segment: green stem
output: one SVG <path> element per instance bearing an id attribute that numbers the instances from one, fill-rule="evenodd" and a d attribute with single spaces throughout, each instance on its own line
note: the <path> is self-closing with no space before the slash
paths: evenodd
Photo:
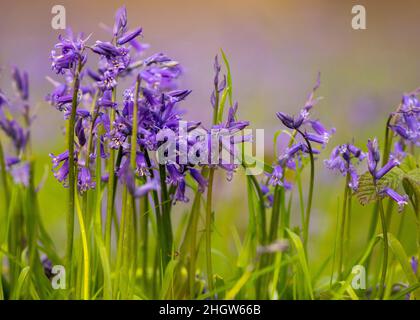
<path id="1" fill-rule="evenodd" d="M 74 227 L 75 213 L 75 172 L 74 149 L 74 131 L 76 114 L 77 106 L 77 101 L 79 86 L 80 83 L 79 78 L 80 72 L 82 68 L 82 63 L 79 61 L 74 77 L 73 84 L 73 89 L 72 106 L 70 118 L 68 122 L 67 133 L 67 140 L 69 156 L 69 167 L 68 180 L 69 184 L 68 191 L 68 201 L 67 224 L 67 239 L 66 262 L 69 278 L 68 280 L 71 281 L 71 268 L 73 252 Z"/>
<path id="2" fill-rule="evenodd" d="M 140 222 L 142 238 L 142 242 L 141 248 L 143 256 L 142 265 L 144 284 L 144 285 L 147 290 L 148 280 L 147 268 L 148 260 L 148 225 L 149 200 L 147 196 L 146 195 L 143 199 L 143 209 L 144 213 L 140 215 Z"/>
<path id="3" fill-rule="evenodd" d="M 0 173 L 4 190 L 4 195 L 5 195 L 4 199 L 5 203 L 5 210 L 6 212 L 9 205 L 9 192 L 7 180 L 6 170 L 4 153 L 3 148 L 1 142 L 0 143 Z"/>
<path id="4" fill-rule="evenodd" d="M 194 200 L 191 212 L 191 221 L 190 228 L 191 232 L 190 247 L 190 258 L 188 271 L 189 287 L 189 291 L 190 299 L 193 299 L 195 295 L 195 288 L 196 258 L 197 250 L 196 252 L 197 233 L 199 214 L 199 210 L 201 201 L 201 195 L 197 194 Z"/>
<path id="5" fill-rule="evenodd" d="M 153 189 L 152 194 L 156 218 L 157 230 L 158 237 L 160 244 L 160 249 L 158 253 L 157 251 L 158 256 L 157 260 L 158 262 L 163 260 L 164 252 L 168 252 L 166 248 L 167 241 L 166 240 L 166 236 L 162 229 L 162 217 L 160 209 L 159 198 L 157 191 Z M 148 168 L 150 168 L 149 170 L 150 176 L 153 181 L 154 178 L 154 172 L 152 168 L 152 164 L 147 150 L 143 150 Z M 154 287 L 156 286 L 155 282 L 158 279 L 154 276 L 155 280 L 154 283 Z M 161 264 L 156 262 L 157 266 L 161 266 Z"/>
<path id="6" fill-rule="evenodd" d="M 160 164 L 159 167 L 159 171 L 161 190 L 161 206 L 163 229 L 166 236 L 166 244 L 165 246 L 166 250 L 164 253 L 163 257 L 164 269 L 166 266 L 169 262 L 172 256 L 173 236 L 171 219 L 170 210 L 170 204 L 171 202 L 168 193 L 166 181 L 166 169 L 164 165 Z"/>
<path id="7" fill-rule="evenodd" d="M 213 292 L 214 288 L 213 279 L 212 256 L 211 255 L 211 245 L 212 219 L 212 194 L 214 174 L 214 168 L 210 168 L 208 180 L 207 200 L 206 205 L 206 225 L 205 229 L 206 233 L 206 255 L 207 277 L 209 292 Z"/>
<path id="8" fill-rule="evenodd" d="M 304 233 L 303 240 L 304 238 L 304 246 L 305 252 L 307 252 L 307 248 L 309 233 L 309 227 L 311 210 L 313 195 L 315 167 L 314 166 L 314 159 L 312 147 L 310 142 L 303 133 L 299 130 L 297 130 L 301 136 L 302 136 L 306 143 L 309 150 L 310 162 L 310 179 L 309 190 L 306 209 L 305 224 L 303 229 Z"/>
<path id="9" fill-rule="evenodd" d="M 270 222 L 270 227 L 269 232 L 268 243 L 272 243 L 276 238 L 278 229 L 280 212 L 280 200 L 281 192 L 283 192 L 283 188 L 276 185 L 274 191 L 273 204 L 271 221 Z"/>
<path id="10" fill-rule="evenodd" d="M 111 257 L 111 252 L 112 230 L 112 219 L 114 211 L 114 190 L 115 170 L 114 166 L 115 158 L 115 150 L 111 148 L 109 151 L 108 168 L 107 167 L 108 175 L 107 202 L 106 216 L 105 229 L 105 244 L 107 252 L 109 257 Z M 115 110 L 113 107 L 110 112 L 110 131 L 112 131 L 115 119 Z M 112 101 L 115 102 L 116 98 L 116 88 L 114 88 L 112 94 Z"/>
<path id="11" fill-rule="evenodd" d="M 385 143 L 382 156 L 382 166 L 383 166 L 388 162 L 393 138 L 389 128 L 392 118 L 392 114 L 388 117 L 385 130 L 385 135 L 384 139 Z M 376 202 L 373 211 L 371 221 L 368 233 L 368 239 L 366 240 L 370 241 L 374 236 L 377 225 L 378 215 L 378 205 Z M 368 266 L 370 262 L 370 257 L 367 262 Z"/>
<path id="12" fill-rule="evenodd" d="M 266 244 L 267 239 L 266 224 L 266 209 L 264 201 L 264 197 L 262 193 L 261 188 L 257 180 L 254 175 L 249 175 L 248 177 L 250 178 L 257 192 L 258 197 L 259 201 L 260 217 L 260 241 L 262 245 Z"/>
<path id="13" fill-rule="evenodd" d="M 386 221 L 381 199 L 378 200 L 379 206 L 379 210 L 381 221 L 383 233 L 383 237 L 384 251 L 381 277 L 379 289 L 379 299 L 383 299 L 383 293 L 384 295 L 386 277 L 387 273 L 388 259 L 388 251 L 389 253 L 388 244 L 388 238 Z"/>
<path id="14" fill-rule="evenodd" d="M 80 226 L 80 231 L 82 240 L 83 260 L 83 285 L 82 298 L 85 300 L 89 300 L 90 288 L 90 267 L 89 252 L 87 234 L 86 226 L 84 220 L 83 214 L 76 198 L 77 210 L 76 210 Z"/>
<path id="15" fill-rule="evenodd" d="M 342 216 L 341 220 L 340 233 L 339 253 L 338 270 L 338 278 L 340 281 L 343 277 L 343 263 L 344 247 L 344 243 L 345 229 L 346 221 L 347 201 L 348 197 L 349 189 L 348 185 L 350 177 L 349 172 L 346 177 L 346 178 L 343 201 Z"/>

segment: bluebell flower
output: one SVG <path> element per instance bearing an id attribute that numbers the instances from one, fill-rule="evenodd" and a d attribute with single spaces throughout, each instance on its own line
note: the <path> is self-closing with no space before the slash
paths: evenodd
<path id="1" fill-rule="evenodd" d="M 349 174 L 350 179 L 349 183 L 349 187 L 353 189 L 353 190 L 357 190 L 358 186 L 358 181 L 359 177 L 355 168 L 353 159 L 355 159 L 358 164 L 364 159 L 365 159 L 366 155 L 362 150 L 351 144 L 344 144 L 336 147 L 332 150 L 330 158 L 323 161 L 326 167 L 331 170 L 336 170 L 340 172 L 343 176 Z"/>
<path id="2" fill-rule="evenodd" d="M 15 88 L 18 94 L 22 100 L 28 100 L 29 96 L 29 80 L 28 73 L 25 71 L 21 71 L 15 66 L 12 71 L 12 77 Z"/>
<path id="3" fill-rule="evenodd" d="M 375 180 L 379 180 L 392 169 L 400 164 L 399 160 L 395 158 L 391 158 L 382 168 L 378 170 L 377 167 L 380 160 L 380 156 L 378 144 L 376 137 L 372 140 L 369 140 L 367 145 L 368 149 L 368 168 Z"/>
<path id="4" fill-rule="evenodd" d="M 12 166 L 11 167 L 9 171 L 12 177 L 15 184 L 20 185 L 27 187 L 29 186 L 30 174 L 30 166 L 28 162 L 19 162 L 19 163 Z"/>
<path id="5" fill-rule="evenodd" d="M 92 189 L 95 187 L 95 183 L 91 174 L 90 169 L 85 166 L 81 166 L 78 171 L 78 179 L 77 183 L 78 189 L 80 193 L 86 192 L 87 190 Z"/>
<path id="6" fill-rule="evenodd" d="M 85 48 L 85 43 L 87 39 L 82 39 L 81 36 L 74 37 L 72 34 L 69 34 L 65 37 L 61 35 L 59 37 L 59 42 L 55 46 L 55 50 L 51 51 L 52 68 L 57 74 L 59 73 L 64 74 L 66 70 L 74 72 L 77 64 L 80 63 L 85 64 L 87 59 L 87 55 L 84 50 Z"/>
<path id="7" fill-rule="evenodd" d="M 368 168 L 375 182 L 383 177 L 395 167 L 400 164 L 399 160 L 394 157 L 390 157 L 389 161 L 381 168 L 379 170 L 377 169 L 380 158 L 378 143 L 376 137 L 372 140 L 368 140 Z M 406 195 L 403 196 L 399 194 L 394 190 L 388 187 L 387 187 L 382 190 L 379 190 L 380 195 L 387 196 L 393 200 L 398 204 L 400 211 L 408 202 L 408 196 Z"/>
<path id="8" fill-rule="evenodd" d="M 402 101 L 398 109 L 393 115 L 394 123 L 390 125 L 391 129 L 404 140 L 412 143 L 418 146 L 420 145 L 420 103 L 417 97 L 419 90 L 412 93 L 403 96 Z"/>
<path id="9" fill-rule="evenodd" d="M 381 190 L 381 194 L 387 196 L 393 200 L 397 203 L 399 207 L 399 211 L 401 211 L 402 210 L 404 206 L 408 204 L 408 196 L 406 195 L 401 195 L 399 194 L 394 190 L 388 187 Z"/>

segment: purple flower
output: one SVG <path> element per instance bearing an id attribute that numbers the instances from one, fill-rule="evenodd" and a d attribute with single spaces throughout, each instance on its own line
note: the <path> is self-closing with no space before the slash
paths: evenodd
<path id="1" fill-rule="evenodd" d="M 198 184 L 198 191 L 202 193 L 203 193 L 208 184 L 208 182 L 201 174 L 198 170 L 193 168 L 189 168 L 189 171 L 191 176 Z"/>
<path id="2" fill-rule="evenodd" d="M 103 42 L 98 40 L 92 48 L 92 52 L 93 51 L 98 54 L 108 57 L 108 58 L 122 55 L 122 50 L 109 42 Z"/>
<path id="3" fill-rule="evenodd" d="M 405 157 L 406 156 L 406 152 L 404 150 L 404 146 L 402 141 L 398 141 L 394 144 L 394 148 L 393 152 L 391 152 L 390 156 L 391 160 L 392 158 L 396 159 L 401 162 Z"/>
<path id="4" fill-rule="evenodd" d="M 53 168 L 52 170 L 54 173 L 55 178 L 60 182 L 62 182 L 66 185 L 65 181 L 66 181 L 69 171 L 69 155 L 68 151 L 66 151 L 56 156 L 50 152 L 49 156 L 50 156 L 52 160 Z M 75 153 L 75 163 L 77 160 L 77 156 Z"/>
<path id="5" fill-rule="evenodd" d="M 376 169 L 378 164 L 380 160 L 380 155 L 379 151 L 378 142 L 376 138 L 372 139 L 374 140 L 368 140 L 368 145 L 367 143 L 368 151 L 368 155 L 367 159 L 368 163 L 368 168 L 374 178 L 376 178 Z"/>
<path id="6" fill-rule="evenodd" d="M 54 176 L 59 182 L 63 182 L 65 186 L 67 186 L 66 181 L 67 178 L 69 173 L 69 160 L 67 159 L 68 160 L 64 160 L 60 168 L 55 170 L 53 168 Z"/>
<path id="7" fill-rule="evenodd" d="M 178 170 L 174 164 L 167 164 L 166 166 L 168 173 L 166 183 L 177 186 L 180 182 L 184 181 L 184 177 Z"/>
<path id="8" fill-rule="evenodd" d="M 182 181 L 180 181 L 173 197 L 173 201 L 174 205 L 177 201 L 185 202 L 187 202 L 190 200 L 186 197 L 185 193 L 186 185 L 184 178 Z"/>
<path id="9" fill-rule="evenodd" d="M 408 203 L 408 196 L 406 195 L 402 196 L 392 189 L 387 187 L 388 188 L 383 189 L 381 192 L 382 195 L 386 195 L 397 203 L 399 207 L 399 211 L 402 211 L 403 207 Z"/>
<path id="10" fill-rule="evenodd" d="M 381 169 L 377 170 L 377 167 L 380 160 L 380 156 L 377 139 L 376 138 L 372 140 L 368 140 L 368 168 L 371 174 L 375 180 L 379 180 L 391 170 L 395 167 L 401 163 L 395 158 L 391 158 Z"/>
<path id="11" fill-rule="evenodd" d="M 352 160 L 355 159 L 359 162 L 363 160 L 367 156 L 360 149 L 351 144 L 343 144 L 335 147 L 331 153 L 330 158 L 323 161 L 326 167 L 331 170 L 336 170 L 340 172 L 344 176 L 348 174 L 350 178 L 349 185 L 353 190 L 357 190 L 358 186 L 358 176 L 357 171 L 353 164 L 352 165 Z"/>
<path id="12" fill-rule="evenodd" d="M 150 175 L 149 170 L 144 154 L 140 152 L 137 152 L 136 157 L 136 174 L 138 174 L 140 176 L 146 176 Z"/>
<path id="13" fill-rule="evenodd" d="M 222 80 L 220 81 L 219 82 L 219 77 L 221 70 L 221 66 L 218 59 L 218 55 L 216 55 L 214 61 L 214 66 L 213 64 L 215 76 L 214 77 L 214 88 L 211 94 L 210 101 L 213 108 L 216 106 L 216 93 L 220 95 L 221 92 L 225 89 L 226 85 L 226 76 L 224 75 Z"/>
<path id="14" fill-rule="evenodd" d="M 274 199 L 273 195 L 270 191 L 270 190 L 268 186 L 264 184 L 260 184 L 261 191 L 263 195 L 267 200 L 266 206 L 268 207 L 272 207 Z"/>
<path id="15" fill-rule="evenodd" d="M 412 269 L 415 275 L 416 273 L 417 275 L 418 269 L 418 258 L 417 260 L 415 256 L 412 256 L 410 261 Z"/>
<path id="16" fill-rule="evenodd" d="M 416 91 L 408 95 L 404 95 L 401 103 L 399 108 L 398 108 L 397 112 L 393 113 L 394 119 L 394 124 L 389 127 L 404 140 L 408 141 L 418 146 L 420 145 L 420 105 L 419 101 L 416 96 L 419 93 Z"/>
<path id="17" fill-rule="evenodd" d="M 19 184 L 24 185 L 25 187 L 29 187 L 30 167 L 28 162 L 21 162 L 18 164 L 16 164 L 11 167 L 10 172 L 12 177 L 15 184 Z"/>
<path id="18" fill-rule="evenodd" d="M 78 139 L 79 143 L 80 146 L 82 147 L 86 144 L 87 140 L 85 134 L 83 124 L 83 118 L 79 118 L 76 123 L 75 128 L 75 133 Z"/>
<path id="19" fill-rule="evenodd" d="M 120 45 L 127 44 L 125 43 L 129 42 L 140 35 L 141 35 L 142 31 L 142 28 L 138 28 L 136 29 L 130 33 L 127 34 L 118 39 L 117 44 Z"/>
<path id="20" fill-rule="evenodd" d="M 22 151 L 25 147 L 28 141 L 29 134 L 28 130 L 24 129 L 16 120 L 12 119 L 7 119 L 4 115 L 0 107 L 0 127 L 4 132 L 12 141 L 18 153 Z"/>
<path id="21" fill-rule="evenodd" d="M 21 72 L 17 67 L 14 67 L 12 71 L 12 76 L 14 84 L 15 87 L 17 92 L 22 100 L 28 100 L 29 94 L 29 83 L 28 74 L 25 70 Z"/>
<path id="22" fill-rule="evenodd" d="M 12 166 L 20 162 L 20 159 L 18 157 L 10 156 L 6 156 L 5 159 L 6 168 L 9 170 L 11 166 Z"/>
<path id="23" fill-rule="evenodd" d="M 117 105 L 117 103 L 112 101 L 112 91 L 110 90 L 105 90 L 103 93 L 102 97 L 98 99 L 98 106 L 106 108 L 115 108 Z"/>
<path id="24" fill-rule="evenodd" d="M 277 116 L 285 126 L 291 129 L 299 129 L 300 127 L 307 118 L 309 114 L 306 110 L 302 110 L 296 119 L 292 116 L 290 116 L 282 112 L 277 112 L 276 114 Z"/>
<path id="25" fill-rule="evenodd" d="M 125 5 L 117 10 L 115 17 L 115 21 L 113 29 L 113 34 L 116 38 L 120 36 L 126 32 L 127 24 L 127 13 Z"/>
<path id="26" fill-rule="evenodd" d="M 301 126 L 307 123 L 311 124 L 314 131 L 319 135 L 324 135 L 333 133 L 334 129 L 331 131 L 327 131 L 325 128 L 318 120 L 314 121 L 309 119 L 309 112 L 311 108 L 315 105 L 318 99 L 314 99 L 314 95 L 320 84 L 320 74 L 318 74 L 317 81 L 304 106 L 300 111 L 297 116 L 290 116 L 283 112 L 277 112 L 276 115 L 284 125 L 290 129 L 299 130 Z"/>
<path id="27" fill-rule="evenodd" d="M 305 137 L 310 141 L 320 144 L 324 147 L 328 143 L 330 135 L 328 134 L 324 134 L 322 135 L 310 133 L 305 133 Z"/>
<path id="28" fill-rule="evenodd" d="M 62 162 L 68 159 L 69 155 L 69 154 L 68 150 L 56 156 L 53 155 L 55 154 L 50 153 L 49 156 L 51 157 L 53 165 L 53 168 L 55 168 L 59 166 L 61 162 Z"/>
<path id="29" fill-rule="evenodd" d="M 282 181 L 283 175 L 283 170 L 282 166 L 278 165 L 277 165 L 273 168 L 273 172 L 267 176 L 269 176 L 269 179 L 268 184 L 275 186 L 276 185 L 282 186 L 283 185 Z"/>
<path id="30" fill-rule="evenodd" d="M 55 50 L 51 51 L 52 68 L 57 74 L 60 73 L 64 74 L 66 70 L 74 71 L 75 67 L 79 62 L 83 64 L 86 62 L 87 56 L 84 52 L 86 39 L 82 40 L 80 36 L 75 38 L 71 34 L 66 37 L 59 35 L 59 42 L 55 46 Z"/>
<path id="31" fill-rule="evenodd" d="M 130 194 L 137 198 L 145 196 L 149 192 L 153 190 L 158 190 L 158 182 L 155 180 L 151 180 L 140 186 L 136 186 L 135 181 L 135 176 L 133 171 L 129 164 L 129 160 L 127 157 L 118 171 L 118 175 L 120 179 L 120 181 L 126 185 L 128 190 Z"/>
<path id="32" fill-rule="evenodd" d="M 376 172 L 375 177 L 378 181 L 380 179 L 387 173 L 395 167 L 399 165 L 400 165 L 400 163 L 397 159 L 393 158 L 392 158 L 380 169 Z"/>
<path id="33" fill-rule="evenodd" d="M 95 183 L 92 178 L 91 174 L 90 169 L 84 166 L 83 166 L 79 168 L 78 175 L 78 179 L 77 184 L 79 192 L 82 193 L 86 191 L 95 187 Z"/>
<path id="34" fill-rule="evenodd" d="M 307 143 L 313 142 L 320 144 L 324 147 L 328 142 L 332 134 L 335 133 L 335 129 L 327 130 L 323 124 L 318 120 L 311 120 L 309 112 L 318 100 L 314 98 L 315 91 L 316 91 L 320 84 L 319 73 L 318 76 L 317 81 L 304 106 L 300 111 L 297 116 L 292 116 L 282 112 L 277 112 L 276 115 L 287 128 L 295 130 L 299 132 L 301 136 L 305 139 Z M 289 151 L 301 151 L 305 153 L 309 153 L 309 146 L 296 145 L 295 148 Z M 286 150 L 286 154 L 282 157 L 291 164 L 290 160 L 293 155 L 294 154 L 288 155 L 289 150 Z M 319 150 L 312 148 L 312 154 L 319 153 Z"/>

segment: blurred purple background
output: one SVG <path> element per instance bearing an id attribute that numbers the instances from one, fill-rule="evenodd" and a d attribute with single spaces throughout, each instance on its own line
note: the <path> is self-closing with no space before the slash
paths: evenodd
<path id="1" fill-rule="evenodd" d="M 43 124 L 34 128 L 39 148 L 60 141 L 61 115 L 42 101 L 50 86 L 44 76 L 53 76 L 50 66 L 49 53 L 60 31 L 51 29 L 51 8 L 57 4 L 65 5 L 68 25 L 78 32 L 93 33 L 92 39 L 108 40 L 108 35 L 100 28 L 99 23 L 112 24 L 115 10 L 124 3 L 127 7 L 129 23 L 132 27 L 140 25 L 144 28 L 144 41 L 152 45 L 149 52 L 163 51 L 183 64 L 186 72 L 181 83 L 182 87 L 191 88 L 194 92 L 184 105 L 189 112 L 188 118 L 208 121 L 210 113 L 209 98 L 211 89 L 213 57 L 222 47 L 229 56 L 233 74 L 235 99 L 240 102 L 240 117 L 250 119 L 254 128 L 267 128 L 266 141 L 271 142 L 270 134 L 280 127 L 274 115 L 277 110 L 294 111 L 302 104 L 316 77 L 317 70 L 322 72 L 322 85 L 319 93 L 325 98 L 317 108 L 317 115 L 322 117 L 326 123 L 337 128 L 339 138 L 350 139 L 356 134 L 364 138 L 377 131 L 404 91 L 410 91 L 420 84 L 420 63 L 418 56 L 420 45 L 416 38 L 420 31 L 419 15 L 420 4 L 417 0 L 391 1 L 314 1 L 251 1 L 247 0 L 229 1 L 79 1 L 20 1 L 1 2 L 0 36 L 1 42 L 0 64 L 3 68 L 1 83 L 2 87 L 8 86 L 8 68 L 14 64 L 30 71 L 32 101 L 39 106 L 39 122 Z M 351 28 L 351 7 L 356 4 L 363 4 L 367 11 L 367 30 L 357 31 Z"/>

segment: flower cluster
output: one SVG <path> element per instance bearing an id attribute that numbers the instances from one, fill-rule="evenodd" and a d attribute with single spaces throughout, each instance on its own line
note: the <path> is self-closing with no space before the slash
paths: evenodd
<path id="1" fill-rule="evenodd" d="M 336 147 L 332 150 L 330 158 L 324 161 L 327 168 L 331 170 L 337 170 L 344 176 L 348 175 L 350 179 L 349 183 L 349 187 L 353 189 L 353 190 L 357 190 L 359 177 L 358 176 L 357 171 L 353 163 L 353 159 L 357 161 L 357 163 L 361 162 L 366 156 L 366 155 L 362 150 L 351 144 L 344 144 Z"/>
<path id="2" fill-rule="evenodd" d="M 380 155 L 377 138 L 372 139 L 374 140 L 369 140 L 367 145 L 368 149 L 368 155 L 367 159 L 368 165 L 368 169 L 373 178 L 375 184 L 379 180 L 383 177 L 395 167 L 399 165 L 400 161 L 395 157 L 391 157 L 389 161 L 380 169 L 377 168 L 380 160 Z M 399 205 L 400 209 L 408 203 L 408 196 L 406 195 L 402 196 L 392 189 L 387 187 L 379 191 L 382 195 L 390 197 L 393 200 Z"/>
<path id="3" fill-rule="evenodd" d="M 164 166 L 167 184 L 174 190 L 171 196 L 173 201 L 188 201 L 186 194 L 186 174 L 198 183 L 198 190 L 203 193 L 208 183 L 196 166 L 211 163 L 206 161 L 195 163 L 189 161 L 189 156 L 194 152 L 202 156 L 213 148 L 226 149 L 235 157 L 234 145 L 248 139 L 238 134 L 250 123 L 236 120 L 237 103 L 230 107 L 226 122 L 214 125 L 207 130 L 196 121 L 183 121 L 182 112 L 177 106 L 190 95 L 191 90 L 178 90 L 176 81 L 183 74 L 180 64 L 163 53 L 157 53 L 147 57 L 142 57 L 147 46 L 136 41 L 142 34 L 142 28 L 138 27 L 128 32 L 127 14 L 125 8 L 120 8 L 116 14 L 111 41 L 97 41 L 90 47 L 81 36 L 75 38 L 71 35 L 59 38 L 59 42 L 55 47 L 61 50 L 60 54 L 52 53 L 52 66 L 55 71 L 64 75 L 64 82 L 60 83 L 53 80 L 54 90 L 47 96 L 47 100 L 68 119 L 72 110 L 72 105 L 77 104 L 74 133 L 77 138 L 74 155 L 78 170 L 77 186 L 81 193 L 95 187 L 96 183 L 90 169 L 96 159 L 107 159 L 111 150 L 117 150 L 121 156 L 115 172 L 120 180 L 126 184 L 131 192 L 140 195 L 133 182 L 135 176 L 148 180 L 158 177 L 161 173 L 150 154 L 163 148 L 168 142 L 162 133 L 169 131 L 176 134 L 176 138 L 172 141 L 177 151 L 174 157 L 168 159 L 159 165 Z M 69 172 L 69 152 L 67 150 L 56 156 L 51 154 L 55 178 L 66 186 Z M 209 138 L 216 129 L 231 136 L 230 140 L 215 147 L 208 144 L 209 139 L 201 139 L 192 132 L 198 128 Z M 116 88 L 120 79 L 134 75 L 135 81 L 126 89 L 122 91 L 122 101 L 118 102 Z M 221 68 L 216 56 L 215 65 L 215 91 L 222 92 L 226 86 L 226 79 L 219 81 Z M 87 60 L 88 48 L 99 58 L 97 68 L 83 68 Z M 214 164 L 226 170 L 230 178 L 237 165 L 220 161 Z M 136 168 L 129 166 L 132 151 L 135 150 Z M 213 91 L 212 105 L 216 104 L 216 95 Z M 133 132 L 137 132 L 136 140 L 132 141 Z M 108 176 L 114 172 L 104 172 L 103 177 Z M 154 181 L 147 186 L 157 186 Z M 188 158 L 186 162 L 179 161 L 182 158 Z"/>
<path id="4" fill-rule="evenodd" d="M 403 139 L 401 140 L 412 143 L 417 146 L 420 146 L 420 103 L 416 95 L 420 92 L 420 89 L 407 95 L 404 95 L 401 103 L 397 111 L 393 115 L 394 123 L 390 126 L 393 131 Z"/>
<path id="5" fill-rule="evenodd" d="M 13 67 L 12 72 L 12 78 L 15 91 L 15 98 L 9 99 L 0 89 L 0 128 L 11 141 L 14 148 L 14 154 L 4 156 L 6 168 L 10 173 L 13 178 L 15 183 L 27 186 L 29 185 L 30 166 L 27 160 L 26 152 L 30 137 L 30 125 L 33 119 L 29 112 L 29 87 L 28 74 L 24 71 L 20 71 L 17 67 Z"/>
<path id="6" fill-rule="evenodd" d="M 301 156 L 307 154 L 318 154 L 320 151 L 312 147 L 311 142 L 319 144 L 323 147 L 328 143 L 330 137 L 335 131 L 335 129 L 327 130 L 323 124 L 318 120 L 314 120 L 310 118 L 310 111 L 320 99 L 314 97 L 316 91 L 320 85 L 320 77 L 318 73 L 318 77 L 316 83 L 308 97 L 303 107 L 297 116 L 288 115 L 282 112 L 277 112 L 277 116 L 286 127 L 300 133 L 304 141 L 295 142 L 294 133 L 290 144 L 277 160 L 277 162 L 269 176 L 268 184 L 284 186 L 286 189 L 291 188 L 291 184 L 284 180 L 284 172 L 286 168 L 293 170 L 296 170 L 296 159 L 300 160 Z"/>
<path id="7" fill-rule="evenodd" d="M 277 116 L 280 120 L 287 128 L 303 132 L 303 136 L 310 141 L 320 144 L 324 147 L 328 142 L 330 137 L 335 131 L 335 129 L 327 130 L 322 124 L 319 120 L 310 119 L 310 111 L 316 104 L 321 98 L 314 98 L 315 92 L 320 86 L 320 75 L 318 74 L 317 81 L 304 106 L 301 110 L 297 116 L 288 115 L 282 112 L 277 112 Z M 304 133 L 302 127 L 308 127 L 311 131 L 304 130 Z"/>

